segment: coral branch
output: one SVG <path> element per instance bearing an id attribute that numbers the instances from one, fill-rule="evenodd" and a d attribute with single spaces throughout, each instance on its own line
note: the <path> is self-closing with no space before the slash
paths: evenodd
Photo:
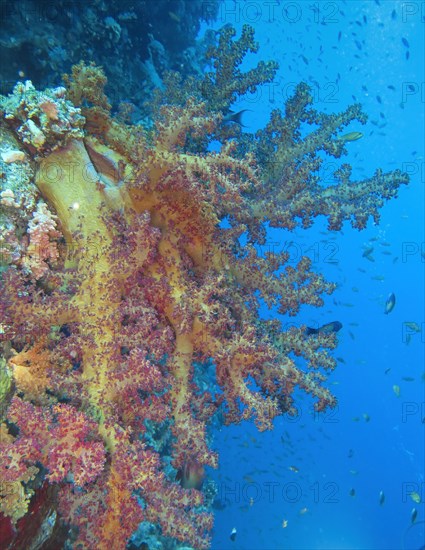
<path id="1" fill-rule="evenodd" d="M 259 312 L 261 302 L 283 314 L 295 316 L 303 305 L 321 306 L 335 286 L 313 271 L 307 257 L 290 266 L 288 254 L 259 254 L 254 246 L 265 241 L 265 224 L 292 229 L 299 223 L 308 228 L 315 216 L 327 215 L 331 229 L 339 229 L 346 219 L 361 230 L 371 215 L 376 222 L 384 200 L 396 196 L 399 185 L 407 182 L 406 174 L 376 172 L 372 178 L 359 182 L 350 182 L 351 167 L 343 163 L 335 173 L 335 185 L 321 184 L 318 174 L 325 153 L 339 159 L 344 154 L 346 142 L 338 133 L 351 121 L 367 122 L 358 105 L 339 114 L 325 115 L 312 110 L 309 88 L 301 84 L 285 106 L 285 115 L 275 110 L 267 127 L 255 135 L 224 131 L 226 112 L 237 96 L 274 77 L 275 63 L 263 64 L 245 74 L 239 68 L 246 51 L 256 51 L 252 29 L 245 27 L 238 41 L 229 26 L 218 33 L 218 42 L 209 53 L 213 69 L 195 86 L 167 96 L 180 103 L 153 106 L 154 119 L 148 129 L 127 126 L 111 116 L 110 106 L 103 89 L 106 81 L 102 69 L 81 63 L 65 78 L 68 87 L 38 93 L 29 82 L 17 85 L 13 95 L 0 99 L 3 116 L 1 131 L 15 151 L 8 163 L 32 161 L 25 173 L 25 186 L 32 185 L 30 213 L 19 212 L 24 200 L 14 189 L 15 172 L 6 170 L 5 189 L 0 188 L 6 223 L 0 234 L 2 250 L 7 253 L 1 278 L 0 336 L 6 361 L 0 363 L 6 381 L 0 386 L 2 403 L 1 477 L 7 488 L 1 495 L 0 510 L 15 522 L 25 515 L 32 492 L 48 482 L 56 488 L 58 513 L 71 525 L 76 547 L 123 549 L 142 520 L 156 523 L 158 536 L 171 537 L 197 548 L 207 548 L 212 523 L 207 492 L 202 487 L 206 466 L 218 467 L 218 454 L 211 450 L 209 426 L 216 410 L 227 423 L 253 418 L 260 430 L 272 428 L 275 416 L 294 411 L 293 394 L 297 386 L 310 394 L 318 411 L 336 405 L 336 400 L 324 386 L 326 375 L 336 364 L 329 352 L 337 345 L 336 333 L 309 335 L 303 327 L 282 332 L 278 322 L 264 322 Z M 316 126 L 307 136 L 300 126 Z M 209 144 L 219 138 L 218 150 L 212 151 Z"/>

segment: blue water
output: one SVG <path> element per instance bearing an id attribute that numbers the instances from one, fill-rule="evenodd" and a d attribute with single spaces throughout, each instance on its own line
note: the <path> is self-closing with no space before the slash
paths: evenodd
<path id="1" fill-rule="evenodd" d="M 248 132 L 264 126 L 272 108 L 280 107 L 295 83 L 305 81 L 314 87 L 316 109 L 336 113 L 355 101 L 361 102 L 370 119 L 366 126 L 352 124 L 346 131 L 363 131 L 364 138 L 347 144 L 354 177 L 364 178 L 373 174 L 377 166 L 387 171 L 399 168 L 411 174 L 411 184 L 400 189 L 398 199 L 384 205 L 379 226 L 370 221 L 365 231 L 358 232 L 346 224 L 341 232 L 328 233 L 324 219 L 318 219 L 309 231 L 269 232 L 268 245 L 278 251 L 292 242 L 293 262 L 303 254 L 310 256 L 315 269 L 339 286 L 321 309 L 304 308 L 298 318 L 281 320 L 317 326 L 336 319 L 343 323 L 335 356 L 341 358 L 327 385 L 338 398 L 337 410 L 314 416 L 308 397 L 299 395 L 297 418 L 279 418 L 272 432 L 260 433 L 249 423 L 221 429 L 213 442 L 221 457 L 219 470 L 208 472 L 219 488 L 212 549 L 216 550 L 305 549 L 418 550 L 425 542 L 424 421 L 425 416 L 424 353 L 425 336 L 424 311 L 424 107 L 424 2 L 370 1 L 324 2 L 224 2 L 217 28 L 229 22 L 239 30 L 245 22 L 254 26 L 261 47 L 258 55 L 249 57 L 245 69 L 262 59 L 276 59 L 281 66 L 276 79 L 254 97 L 245 97 L 233 108 L 253 110 L 244 114 Z M 396 297 L 396 308 L 388 315 L 384 314 L 385 299 L 392 291 Z M 362 256 L 364 249 L 373 245 L 373 262 Z M 421 330 L 415 334 L 405 323 L 415 322 Z M 422 500 L 415 504 L 409 495 L 414 490 Z M 411 525 L 411 509 L 417 508 L 417 521 Z M 235 541 L 229 539 L 232 528 L 237 530 Z M 400 386 L 399 398 L 392 386 Z M 275 313 L 263 310 L 265 318 Z M 323 178 L 326 183 L 329 173 L 325 169 Z M 380 491 L 386 499 L 380 504 Z"/>

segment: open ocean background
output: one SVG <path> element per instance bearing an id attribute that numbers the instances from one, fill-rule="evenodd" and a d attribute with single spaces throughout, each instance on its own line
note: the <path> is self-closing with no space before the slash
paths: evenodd
<path id="1" fill-rule="evenodd" d="M 303 307 L 300 317 L 282 319 L 283 323 L 305 323 L 313 328 L 337 319 L 343 324 L 335 354 L 340 360 L 328 383 L 339 402 L 337 410 L 314 416 L 309 399 L 300 394 L 297 418 L 279 418 L 273 431 L 260 434 L 252 423 L 223 428 L 215 436 L 214 445 L 220 453 L 220 468 L 208 474 L 219 486 L 213 542 L 213 550 L 308 549 L 419 550 L 425 543 L 424 431 L 425 427 L 424 362 L 425 327 L 424 322 L 424 189 L 425 177 L 424 152 L 424 27 L 425 7 L 423 2 L 373 1 L 303 2 L 263 1 L 223 2 L 216 28 L 229 22 L 239 30 L 246 23 L 254 26 L 260 46 L 259 54 L 251 55 L 243 67 L 249 68 L 262 59 L 277 59 L 280 68 L 277 78 L 254 97 L 245 97 L 233 110 L 252 109 L 242 116 L 249 132 L 264 126 L 272 109 L 281 106 L 295 84 L 304 80 L 314 89 L 314 108 L 328 112 L 340 112 L 350 104 L 359 101 L 370 118 L 365 126 L 351 124 L 346 131 L 362 131 L 364 138 L 347 144 L 349 156 L 344 158 L 353 166 L 353 177 L 367 178 L 380 166 L 385 172 L 398 168 L 411 174 L 411 184 L 400 189 L 399 198 L 384 205 L 379 227 L 370 222 L 362 233 L 345 224 L 341 232 L 327 232 L 325 220 L 319 218 L 309 231 L 269 231 L 267 247 L 274 250 L 290 249 L 294 264 L 303 254 L 312 258 L 314 268 L 339 286 L 321 309 Z M 384 314 L 385 300 L 393 291 L 397 304 L 389 316 Z M 331 185 L 334 161 L 324 165 L 323 181 Z M 414 491 L 420 495 L 421 503 L 414 503 L 409 494 Z M 415 332 L 404 323 L 417 323 L 421 332 Z M 412 508 L 417 509 L 417 520 L 411 524 Z M 234 542 L 229 538 L 233 527 L 238 531 Z M 264 317 L 276 314 L 263 309 Z M 398 398 L 393 386 L 400 386 Z M 385 500 L 380 504 L 381 490 Z"/>

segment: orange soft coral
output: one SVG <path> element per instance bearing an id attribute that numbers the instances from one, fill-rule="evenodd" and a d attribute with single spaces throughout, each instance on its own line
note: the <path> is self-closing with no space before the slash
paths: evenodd
<path id="1" fill-rule="evenodd" d="M 92 107 L 83 106 L 89 122 L 81 136 L 79 113 L 62 101 L 57 107 L 73 114 L 79 129 L 54 147 L 47 131 L 45 144 L 37 147 L 35 184 L 57 219 L 66 244 L 64 263 L 37 284 L 14 268 L 4 274 L 1 308 L 8 328 L 2 337 L 22 352 L 11 359 L 24 398 L 14 396 L 7 417 L 21 429 L 18 438 L 1 451 L 7 461 L 13 456 L 19 473 L 39 461 L 48 471 L 46 478 L 59 485 L 59 509 L 63 517 L 78 529 L 78 541 L 84 547 L 122 547 L 143 519 L 160 524 L 163 534 L 200 548 L 208 547 L 212 519 L 199 486 L 205 465 L 217 467 L 218 455 L 209 448 L 207 424 L 219 406 L 227 423 L 253 418 L 260 429 L 271 428 L 274 417 L 292 409 L 292 392 L 297 385 L 311 394 L 319 411 L 337 402 L 324 386 L 324 372 L 336 366 L 326 350 L 335 347 L 335 335 L 306 339 L 302 330 L 280 331 L 280 327 L 259 319 L 259 299 L 289 315 L 296 315 L 303 304 L 319 306 L 334 287 L 313 271 L 306 257 L 292 267 L 286 254 L 261 256 L 253 245 L 264 243 L 264 222 L 292 229 L 300 219 L 306 227 L 316 214 L 328 215 L 334 228 L 350 217 L 359 228 L 368 213 L 376 217 L 375 195 L 394 196 L 397 185 L 407 180 L 401 173 L 376 177 L 369 193 L 363 181 L 350 188 L 357 200 L 348 206 L 336 189 L 320 188 L 312 174 L 320 164 L 316 155 L 320 148 L 340 156 L 343 144 L 335 144 L 334 133 L 360 114 L 358 107 L 328 118 L 306 110 L 309 103 L 308 91 L 302 86 L 288 103 L 286 119 L 275 113 L 265 132 L 239 141 L 223 139 L 218 152 L 207 151 L 207 144 L 222 133 L 223 109 L 234 95 L 234 88 L 216 94 L 213 101 L 203 98 L 201 85 L 179 105 L 163 105 L 155 114 L 154 129 L 128 128 L 111 118 L 100 71 L 79 65 L 69 83 L 73 100 L 95 103 Z M 245 30 L 242 41 L 223 49 L 230 54 L 217 82 L 240 58 L 252 42 L 252 33 Z M 183 486 L 163 470 L 160 454 L 168 454 L 175 471 L 187 473 Z M 301 141 L 297 127 L 306 121 L 323 125 Z M 8 112 L 9 132 L 14 132 L 25 109 Z M 285 161 L 282 174 L 271 173 L 269 163 L 273 155 Z M 304 357 L 311 373 L 298 369 L 290 354 Z M 215 383 L 202 381 L 211 362 L 215 367 Z M 152 435 L 152 423 L 164 436 L 159 442 Z M 349 185 L 347 169 L 338 174 L 345 186 Z M 232 33 L 222 31 L 222 45 L 231 41 Z M 31 355 L 27 373 L 23 363 Z M 42 379 L 30 383 L 39 372 Z M 210 56 L 221 56 L 216 48 Z"/>

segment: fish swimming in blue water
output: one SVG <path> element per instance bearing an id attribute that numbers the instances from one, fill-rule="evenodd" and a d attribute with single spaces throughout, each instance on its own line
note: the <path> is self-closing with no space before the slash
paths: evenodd
<path id="1" fill-rule="evenodd" d="M 243 110 L 236 112 L 229 110 L 223 117 L 223 124 L 227 124 L 231 122 L 235 123 L 241 126 L 241 127 L 245 127 L 245 126 L 242 122 L 242 115 L 244 112 L 251 111 L 248 109 L 243 109 Z"/>
<path id="2" fill-rule="evenodd" d="M 328 323 L 316 329 L 317 328 L 306 327 L 305 334 L 306 336 L 320 334 L 329 334 L 334 332 L 338 332 L 342 327 L 342 323 L 338 321 L 335 321 Z"/>
<path id="3" fill-rule="evenodd" d="M 384 312 L 385 314 L 389 314 L 394 308 L 395 307 L 396 299 L 394 293 L 391 293 L 388 297 L 385 304 Z"/>

